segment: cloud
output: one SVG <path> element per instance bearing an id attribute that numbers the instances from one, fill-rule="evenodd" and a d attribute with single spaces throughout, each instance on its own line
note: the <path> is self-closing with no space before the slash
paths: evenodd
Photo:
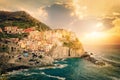
<path id="1" fill-rule="evenodd" d="M 99 42 L 107 44 L 118 44 L 116 45 L 120 44 L 120 18 L 117 18 L 112 21 L 113 27 L 109 29 L 108 29 L 105 31 L 103 31 L 104 35 L 106 35 L 103 39 L 99 39 L 100 41 Z"/>
<path id="2" fill-rule="evenodd" d="M 119 33 L 120 35 L 120 18 L 116 18 L 116 19 L 112 21 L 112 24 L 115 26 L 109 30 L 107 31 L 112 34 L 119 35 L 120 37 Z"/>
<path id="3" fill-rule="evenodd" d="M 108 31 L 111 36 L 113 34 L 110 34 L 120 29 L 115 29 L 119 27 L 116 27 L 117 24 L 118 26 L 118 22 L 114 21 L 118 18 L 120 18 L 120 0 L 84 0 L 0 0 L 0 10 L 15 11 L 23 10 L 27 12 L 33 16 L 34 17 L 48 25 L 52 27 L 53 28 L 62 28 L 72 30 L 74 33 L 75 31 L 77 35 L 80 36 L 90 32 L 97 31 L 97 27 L 95 27 L 96 23 L 101 22 L 103 22 L 105 27 L 103 31 L 100 32 L 106 32 Z M 119 35 L 115 34 L 113 35 L 117 35 L 117 36 Z"/>
<path id="4" fill-rule="evenodd" d="M 50 25 L 53 26 L 55 27 L 53 28 L 65 28 L 67 26 L 69 26 L 67 25 L 71 23 L 72 20 L 73 22 L 74 17 L 71 17 L 70 12 L 71 14 L 72 10 L 66 7 L 66 4 L 54 4 L 48 7 L 46 7 L 46 10 L 48 14 L 48 20 Z"/>
<path id="5" fill-rule="evenodd" d="M 45 7 L 49 7 L 55 4 L 66 4 L 68 2 L 69 4 L 70 0 L 9 0 L 11 1 L 7 0 L 0 0 L 0 10 L 2 10 L 7 11 L 5 10 L 10 11 L 16 11 L 23 10 L 27 12 L 33 16 L 34 17 L 38 19 L 44 21 L 42 22 L 48 23 L 46 22 L 48 15 L 48 14 L 46 10 L 45 11 Z"/>
<path id="6" fill-rule="evenodd" d="M 32 16 L 45 23 L 48 23 L 46 22 L 48 15 L 47 17 L 47 13 L 45 9 L 46 6 L 53 4 L 52 0 L 12 0 L 10 1 L 6 0 L 0 0 L 0 10 L 9 11 L 21 11 L 19 10 L 25 11 L 32 15 Z"/>
<path id="7" fill-rule="evenodd" d="M 43 15 L 41 16 L 39 17 L 45 21 L 47 20 L 48 16 L 48 14 L 44 7 L 40 7 L 39 9 L 38 7 L 38 15 Z"/>
<path id="8" fill-rule="evenodd" d="M 73 16 L 76 16 L 80 19 L 92 17 L 104 17 L 113 15 L 114 14 L 110 14 L 114 11 L 112 10 L 116 11 L 114 10 L 118 11 L 118 9 L 120 14 L 120 9 L 119 11 L 120 6 L 114 7 L 117 5 L 119 5 L 120 1 L 120 0 L 113 0 L 115 1 L 111 0 L 91 0 L 93 1 L 89 0 L 83 0 L 85 1 L 81 0 L 73 0 L 67 5 L 73 9 L 74 13 L 75 14 L 72 13 Z"/>

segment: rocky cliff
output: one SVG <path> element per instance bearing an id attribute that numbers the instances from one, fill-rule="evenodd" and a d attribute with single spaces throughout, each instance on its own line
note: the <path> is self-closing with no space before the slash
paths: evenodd
<path id="1" fill-rule="evenodd" d="M 40 22 L 32 17 L 30 15 L 23 11 L 15 12 L 10 12 L 0 11 L 0 69 L 2 73 L 13 70 L 14 69 L 24 68 L 33 67 L 38 67 L 48 65 L 52 65 L 52 64 L 54 61 L 54 59 L 68 58 L 73 57 L 80 57 L 84 54 L 84 50 L 82 45 L 74 33 L 63 29 L 54 29 L 56 30 L 51 29 L 47 26 L 41 22 Z"/>
<path id="2" fill-rule="evenodd" d="M 69 47 L 57 46 L 52 52 L 51 54 L 50 52 L 50 56 L 55 59 L 69 58 L 74 57 L 81 57 L 84 53 L 84 52 L 83 48 L 77 49 L 79 50 L 70 49 Z"/>

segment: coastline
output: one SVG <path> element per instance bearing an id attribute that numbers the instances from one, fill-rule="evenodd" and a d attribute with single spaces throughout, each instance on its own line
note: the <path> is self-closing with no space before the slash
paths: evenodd
<path id="1" fill-rule="evenodd" d="M 86 53 L 80 57 L 96 65 L 101 66 L 105 66 L 106 65 L 106 61 L 102 60 L 99 60 L 94 57 L 92 57 L 93 53 L 88 54 L 88 52 L 84 52 Z"/>
<path id="2" fill-rule="evenodd" d="M 40 66 L 36 65 L 32 66 L 28 65 L 16 65 L 12 64 L 14 65 L 10 64 L 11 66 L 6 69 L 4 69 L 1 71 L 1 75 L 8 75 L 6 74 L 13 71 L 17 71 L 27 69 L 31 69 L 29 68 L 33 69 L 31 68 L 37 68 L 50 67 L 54 67 L 56 66 L 52 63 L 53 64 L 43 65 L 38 65 Z M 106 63 L 102 61 L 100 61 L 92 57 L 89 57 L 91 56 L 87 54 L 87 56 L 85 53 L 85 55 L 77 57 L 67 57 L 54 59 L 54 61 L 57 60 L 55 61 L 62 60 L 70 58 L 79 58 L 84 59 L 94 64 L 95 65 L 102 66 L 106 65 Z"/>
<path id="3" fill-rule="evenodd" d="M 54 67 L 56 65 L 48 65 L 44 66 L 46 65 L 36 66 L 27 66 L 21 65 L 17 66 L 17 65 L 14 67 L 12 67 L 2 71 L 2 72 L 1 76 L 8 75 L 9 72 L 17 71 L 22 70 L 28 69 L 37 68 L 50 67 Z"/>
<path id="4" fill-rule="evenodd" d="M 3 68 L 1 68 L 1 75 L 7 74 L 9 72 L 15 71 L 19 70 L 24 69 L 37 68 L 48 67 L 52 67 L 56 66 L 52 63 L 53 64 L 41 65 L 22 65 L 18 64 L 20 65 L 16 64 L 6 64 L 2 66 L 7 66 Z M 54 59 L 53 63 L 55 60 L 59 61 L 57 60 L 61 60 L 69 58 L 82 58 L 80 56 L 78 57 L 67 57 Z"/>

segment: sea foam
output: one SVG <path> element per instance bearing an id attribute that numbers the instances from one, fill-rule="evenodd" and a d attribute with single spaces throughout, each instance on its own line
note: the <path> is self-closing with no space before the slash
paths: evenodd
<path id="1" fill-rule="evenodd" d="M 55 78 L 59 80 L 65 80 L 65 78 L 63 77 L 55 76 L 49 75 L 44 72 L 41 72 L 41 74 L 47 76 L 48 77 Z"/>
<path id="2" fill-rule="evenodd" d="M 66 64 L 54 64 L 54 66 L 44 67 L 38 69 L 41 70 L 50 69 L 63 68 L 69 66 Z"/>

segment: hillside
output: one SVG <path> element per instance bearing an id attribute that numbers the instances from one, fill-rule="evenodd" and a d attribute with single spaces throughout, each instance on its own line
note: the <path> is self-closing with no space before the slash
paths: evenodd
<path id="1" fill-rule="evenodd" d="M 0 27 L 2 28 L 6 26 L 19 26 L 19 27 L 24 29 L 27 28 L 34 26 L 35 26 L 37 30 L 42 31 L 48 30 L 51 28 L 49 27 L 43 23 L 34 18 L 30 15 L 24 11 L 9 12 L 7 11 L 0 11 Z"/>
<path id="2" fill-rule="evenodd" d="M 67 58 L 76 57 L 80 57 L 84 54 L 84 50 L 82 45 L 80 41 L 78 39 L 76 35 L 72 32 L 62 29 L 51 29 L 46 25 L 45 24 L 40 22 L 34 18 L 30 16 L 30 15 L 23 11 L 12 12 L 8 12 L 0 11 L 0 73 L 4 73 L 10 71 L 20 69 L 32 67 L 38 67 L 52 65 L 55 59 Z"/>

